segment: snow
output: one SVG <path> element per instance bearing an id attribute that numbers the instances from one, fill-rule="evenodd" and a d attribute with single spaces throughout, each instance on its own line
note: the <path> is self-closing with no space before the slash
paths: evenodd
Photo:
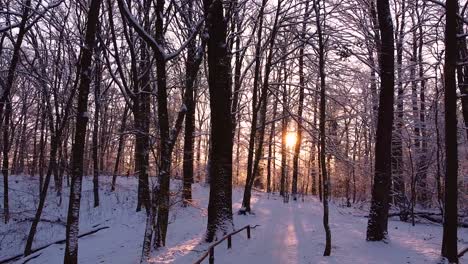
<path id="1" fill-rule="evenodd" d="M 215 263 L 227 264 L 232 263 L 302 263 L 377 263 L 381 264 L 400 263 L 439 263 L 442 232 L 441 226 L 428 223 L 420 223 L 415 226 L 393 219 L 389 221 L 389 230 L 390 238 L 388 243 L 365 241 L 367 209 L 341 207 L 338 202 L 330 203 L 330 224 L 332 235 L 332 257 L 323 257 L 325 238 L 322 222 L 322 204 L 314 197 L 306 197 L 285 204 L 279 196 L 254 191 L 252 195 L 252 207 L 254 215 L 234 215 L 235 228 L 240 228 L 248 224 L 252 226 L 260 225 L 251 230 L 252 238 L 248 240 L 244 231 L 233 237 L 231 249 L 227 250 L 227 242 L 223 242 L 215 248 Z M 101 206 L 93 209 L 92 177 L 84 177 L 83 182 L 83 193 L 80 216 L 80 235 L 97 227 L 109 226 L 109 228 L 79 239 L 79 263 L 139 263 L 145 225 L 145 212 L 135 213 L 137 179 L 133 177 L 118 177 L 116 192 L 109 192 L 111 177 L 101 176 Z M 193 189 L 194 199 L 190 206 L 185 208 L 174 197 L 168 233 L 168 240 L 165 248 L 152 253 L 149 263 L 167 263 L 182 264 L 193 263 L 210 245 L 203 242 L 207 218 L 208 188 L 200 184 L 194 184 Z M 10 176 L 11 189 L 10 193 L 12 217 L 17 220 L 6 225 L 0 225 L 0 259 L 22 253 L 30 222 L 18 220 L 33 216 L 37 200 L 37 179 L 26 176 Z M 66 221 L 68 201 L 68 190 L 65 190 L 61 206 L 51 187 L 43 217 L 45 219 Z M 33 249 L 65 237 L 65 229 L 63 225 L 40 222 Z M 38 256 L 27 263 L 63 263 L 65 244 L 55 244 L 31 256 Z M 233 213 L 241 209 L 242 190 L 236 188 L 233 192 Z M 468 229 L 459 228 L 459 248 L 468 247 Z M 174 193 L 179 193 L 181 183 L 175 180 L 172 186 Z M 22 263 L 29 258 L 18 259 L 15 263 Z M 466 255 L 459 263 L 468 263 Z"/>

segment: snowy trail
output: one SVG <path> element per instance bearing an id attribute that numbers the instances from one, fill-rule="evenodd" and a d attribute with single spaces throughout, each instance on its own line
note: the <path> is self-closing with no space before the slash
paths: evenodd
<path id="1" fill-rule="evenodd" d="M 377 264 L 410 263 L 438 263 L 440 259 L 440 249 L 442 233 L 442 229 L 439 225 L 425 224 L 417 224 L 414 228 L 411 224 L 398 221 L 389 221 L 390 242 L 386 243 L 365 241 L 367 218 L 354 216 L 351 213 L 364 215 L 362 211 L 357 212 L 351 209 L 331 206 L 330 222 L 332 233 L 332 257 L 323 257 L 324 242 L 325 236 L 322 223 L 322 205 L 316 198 L 306 198 L 306 202 L 298 201 L 284 204 L 278 196 L 272 196 L 268 198 L 266 194 L 255 192 L 253 204 L 254 215 L 243 216 L 235 215 L 234 220 L 237 227 L 241 227 L 247 224 L 260 225 L 252 231 L 252 240 L 247 240 L 243 231 L 233 239 L 233 247 L 228 251 L 223 243 L 215 248 L 215 263 L 270 263 L 274 264 L 339 263 L 373 263 Z M 190 250 L 179 257 L 170 248 L 153 259 L 156 263 L 175 263 L 179 264 L 192 263 L 197 259 L 198 251 L 208 248 L 206 244 L 199 244 L 203 236 L 201 231 L 191 239 L 179 245 L 179 249 L 184 248 Z M 460 247 L 468 243 L 468 230 L 459 228 Z M 235 192 L 234 197 L 234 212 L 240 207 L 241 197 L 240 192 Z M 467 259 L 461 259 L 459 263 L 468 263 Z M 171 261 L 167 261 L 167 255 L 171 255 Z M 199 226 L 204 230 L 204 222 Z"/>
<path id="2" fill-rule="evenodd" d="M 408 224 L 390 220 L 389 227 L 391 238 L 388 244 L 380 242 L 365 242 L 365 234 L 367 219 L 362 217 L 356 217 L 339 211 L 346 211 L 332 206 L 330 219 L 332 232 L 332 257 L 322 257 L 325 236 L 322 224 L 322 209 L 319 201 L 293 202 L 284 205 L 280 199 L 274 200 L 259 199 L 254 208 L 258 208 L 254 217 L 248 217 L 254 224 L 258 223 L 262 225 L 252 232 L 252 240 L 243 242 L 240 247 L 234 247 L 229 253 L 218 252 L 218 260 L 222 263 L 338 263 L 436 263 L 440 260 L 439 253 L 440 247 L 441 229 L 431 225 L 418 225 L 414 227 Z M 460 229 L 460 237 L 467 237 L 467 231 Z M 237 222 L 247 221 L 240 216 L 236 218 Z"/>
<path id="3" fill-rule="evenodd" d="M 322 204 L 315 198 L 307 196 L 305 201 L 291 201 L 285 204 L 279 196 L 253 192 L 252 205 L 255 215 L 236 215 L 242 201 L 242 189 L 234 189 L 233 194 L 233 202 L 234 222 L 237 229 L 246 225 L 261 225 L 252 230 L 252 238 L 248 240 L 244 231 L 233 237 L 232 249 L 227 250 L 225 242 L 215 248 L 215 263 L 228 264 L 250 263 L 287 264 L 306 264 L 310 263 L 327 264 L 367 263 L 372 264 L 398 264 L 439 263 L 441 245 L 442 229 L 440 225 L 418 224 L 414 227 L 410 224 L 391 220 L 389 224 L 390 240 L 388 244 L 381 242 L 365 242 L 365 234 L 367 222 L 366 211 L 340 207 L 332 203 L 330 209 L 330 225 L 332 233 L 332 257 L 322 257 L 325 237 L 322 224 Z M 135 213 L 136 179 L 118 179 L 121 184 L 117 193 L 102 192 L 102 207 L 93 209 L 92 202 L 91 182 L 89 178 L 85 182 L 80 230 L 87 232 L 95 223 L 111 227 L 79 240 L 79 263 L 88 264 L 100 263 L 127 264 L 139 263 L 144 227 L 145 216 L 143 212 Z M 179 205 L 175 205 L 172 210 L 166 247 L 152 254 L 151 263 L 192 264 L 210 245 L 203 242 L 207 216 L 206 210 L 209 189 L 197 184 L 193 186 L 194 206 L 183 208 Z M 64 245 L 53 245 L 40 252 L 40 256 L 28 262 L 33 264 L 52 263 L 63 263 Z M 36 246 L 62 238 L 64 234 L 63 226 L 45 226 L 40 232 Z M 67 200 L 59 207 L 53 203 L 53 196 L 46 213 L 49 219 L 58 216 L 65 219 Z M 459 229 L 459 248 L 468 247 L 468 229 Z M 18 246 L 8 248 L 11 256 L 23 248 L 22 240 L 17 240 Z M 468 259 L 466 255 L 459 263 L 468 264 Z M 29 225 L 24 224 L 24 231 L 28 230 Z M 24 263 L 25 258 L 15 263 Z M 18 228 L 12 222 L 12 227 Z"/>

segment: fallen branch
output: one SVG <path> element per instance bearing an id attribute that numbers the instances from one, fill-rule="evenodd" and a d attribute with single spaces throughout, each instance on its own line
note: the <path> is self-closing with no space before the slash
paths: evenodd
<path id="1" fill-rule="evenodd" d="M 42 218 L 38 221 L 54 224 L 58 224 L 61 225 L 65 227 L 66 225 L 67 224 L 59 219 L 55 220 L 46 219 Z M 21 219 L 14 219 L 18 222 L 23 222 L 30 221 L 30 222 L 34 220 L 33 218 L 25 218 Z"/>
<path id="2" fill-rule="evenodd" d="M 25 260 L 22 264 L 25 264 L 33 259 L 34 259 L 40 256 L 42 253 L 38 253 L 37 255 L 32 256 Z"/>
<path id="3" fill-rule="evenodd" d="M 423 214 L 419 214 L 416 216 L 423 218 L 432 222 L 438 223 L 441 224 L 443 223 L 443 219 L 441 217 L 440 219 L 438 218 L 432 217 L 431 215 Z M 459 220 L 458 225 L 458 227 L 468 228 L 468 223 L 460 222 Z"/>
<path id="4" fill-rule="evenodd" d="M 427 212 L 414 212 L 415 217 L 416 216 L 423 215 L 435 215 L 439 216 L 443 215 L 441 213 Z M 411 215 L 411 212 L 407 211 L 406 212 L 390 213 L 389 212 L 388 217 L 399 216 L 400 216 L 405 213 Z"/>
<path id="5" fill-rule="evenodd" d="M 443 222 L 442 215 L 441 213 L 427 212 L 415 212 L 414 215 L 418 217 L 423 218 L 432 222 L 442 224 Z M 468 228 L 468 223 L 463 222 L 459 220 L 458 223 L 458 227 Z M 389 212 L 388 217 L 400 216 L 404 213 L 390 213 Z M 459 219 L 462 218 L 467 217 L 463 215 L 458 215 Z M 433 216 L 441 216 L 441 218 L 437 218 Z M 407 212 L 406 212 L 410 217 L 411 213 Z"/>
<path id="6" fill-rule="evenodd" d="M 468 247 L 459 252 L 457 256 L 459 257 L 457 258 L 461 258 L 464 254 L 468 252 Z"/>
<path id="7" fill-rule="evenodd" d="M 62 239 L 40 247 L 36 249 L 33 249 L 31 253 L 35 253 L 48 247 L 55 244 L 62 244 L 66 242 L 66 239 Z M 103 226 L 105 227 L 100 227 L 93 230 L 91 230 L 78 236 L 78 238 L 81 238 L 95 233 L 101 230 L 111 228 L 108 226 Z M 4 264 L 9 262 L 17 260 L 24 256 L 24 254 L 19 254 L 17 255 L 6 259 L 0 260 L 0 264 Z M 23 262 L 25 263 L 31 259 L 33 259 L 31 258 Z M 40 254 L 33 257 L 33 258 L 38 257 Z"/>

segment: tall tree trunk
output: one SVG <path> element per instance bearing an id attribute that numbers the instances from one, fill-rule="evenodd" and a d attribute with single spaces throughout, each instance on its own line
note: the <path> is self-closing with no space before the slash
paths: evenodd
<path id="1" fill-rule="evenodd" d="M 44 175 L 45 157 L 45 152 L 47 133 L 47 128 L 46 126 L 47 118 L 45 106 L 46 102 L 45 96 L 43 93 L 41 101 L 43 106 L 41 112 L 42 110 L 41 119 L 41 124 L 40 131 L 41 129 L 39 144 L 39 158 L 38 162 L 39 170 L 39 194 L 41 193 L 43 182 L 44 184 Z"/>
<path id="2" fill-rule="evenodd" d="M 194 166 L 193 162 L 194 156 L 194 144 L 195 136 L 194 138 L 195 126 L 195 112 L 196 102 L 194 97 L 195 95 L 195 85 L 199 69 L 202 59 L 202 53 L 197 53 L 196 40 L 192 38 L 187 47 L 187 53 L 185 83 L 185 94 L 184 98 L 186 110 L 184 141 L 183 164 L 183 194 L 184 204 L 192 199 L 192 193 L 191 186 L 194 181 Z M 189 22 L 193 24 L 193 15 L 192 11 L 193 7 L 193 0 L 189 1 L 187 10 Z M 193 27 L 189 35 L 193 34 Z"/>
<path id="3" fill-rule="evenodd" d="M 287 87 L 286 83 L 288 78 L 287 76 L 286 61 L 283 61 L 282 66 L 284 73 L 284 83 L 282 86 L 282 115 L 281 138 L 281 166 L 280 189 L 280 195 L 286 198 L 287 192 L 286 180 L 288 176 L 287 152 L 286 139 L 288 131 L 289 116 L 288 103 L 288 98 Z M 286 50 L 282 52 L 286 55 Z"/>
<path id="4" fill-rule="evenodd" d="M 319 200 L 322 201 L 322 193 L 321 174 L 319 173 L 320 169 L 320 162 L 318 141 L 315 135 L 312 139 L 311 155 L 312 177 L 313 182 L 312 185 L 312 190 L 313 194 L 319 195 Z M 317 130 L 318 112 L 318 106 L 319 90 L 318 79 L 316 82 L 316 89 L 314 93 L 313 123 L 313 129 Z M 318 190 L 316 189 L 318 185 Z"/>
<path id="5" fill-rule="evenodd" d="M 304 73 L 304 52 L 306 40 L 305 38 L 307 27 L 308 13 L 309 3 L 307 0 L 305 4 L 304 16 L 300 38 L 301 44 L 299 51 L 299 97 L 297 119 L 297 141 L 294 147 L 293 167 L 292 182 L 292 192 L 293 200 L 297 200 L 297 185 L 299 170 L 299 156 L 301 148 L 302 138 L 303 109 L 304 99 L 305 82 Z"/>
<path id="6" fill-rule="evenodd" d="M 160 196 L 158 189 L 153 190 L 155 197 L 151 197 L 151 191 L 149 181 L 149 162 L 150 140 L 149 136 L 150 122 L 151 100 L 150 95 L 152 92 L 150 68 L 152 68 L 152 64 L 147 42 L 142 40 L 142 48 L 140 52 L 140 60 L 139 69 L 141 77 L 140 82 L 140 95 L 137 101 L 139 114 L 138 115 L 139 130 L 136 144 L 139 146 L 135 148 L 135 161 L 138 162 L 139 180 L 141 195 L 141 204 L 146 208 L 146 224 L 142 248 L 141 262 L 144 262 L 149 256 L 151 249 L 151 244 L 155 223 L 156 211 L 158 199 L 152 199 Z M 161 53 L 156 53 L 157 60 L 156 65 L 157 69 L 158 105 L 159 130 L 165 129 L 167 125 L 167 111 L 163 112 L 160 107 L 164 107 L 160 101 L 167 100 L 165 81 L 165 62 L 161 63 Z M 150 28 L 150 18 L 151 0 L 146 0 L 141 3 L 143 22 L 143 27 L 148 32 Z M 158 1 L 156 10 L 157 14 L 157 30 L 156 34 L 160 34 L 160 30 L 162 21 L 162 12 L 165 1 Z M 167 135 L 160 136 L 159 147 L 166 146 Z M 166 171 L 162 166 L 163 152 L 160 150 L 161 159 L 160 164 L 159 173 L 169 172 L 169 167 Z M 159 182 L 152 187 L 158 188 L 161 183 L 161 176 L 158 177 Z M 156 235 L 159 242 L 159 236 Z"/>
<path id="7" fill-rule="evenodd" d="M 395 122 L 393 129 L 391 152 L 391 169 L 393 184 L 393 198 L 395 205 L 399 207 L 401 214 L 400 218 L 406 221 L 406 203 L 405 186 L 403 174 L 403 169 L 404 165 L 403 160 L 402 127 L 403 128 L 404 111 L 403 107 L 404 103 L 403 76 L 404 73 L 403 68 L 403 51 L 406 10 L 406 0 L 401 1 L 401 20 L 397 18 L 397 31 L 395 34 L 396 38 L 397 68 L 397 106 Z M 415 63 L 414 62 L 410 71 L 414 72 Z"/>
<path id="8" fill-rule="evenodd" d="M 150 70 L 152 65 L 147 43 L 142 40 L 139 58 L 139 65 L 135 60 L 134 65 L 134 71 L 133 75 L 135 86 L 135 92 L 136 96 L 134 99 L 133 104 L 134 122 L 136 130 L 135 151 L 135 168 L 138 174 L 139 181 L 138 184 L 138 196 L 137 211 L 140 211 L 142 206 L 145 207 L 148 218 L 151 210 L 151 198 L 149 180 L 149 148 L 150 106 L 150 94 L 152 90 L 150 79 Z M 149 0 L 145 0 L 141 5 L 143 20 L 143 26 L 147 32 L 150 26 L 149 18 L 150 6 L 151 4 Z M 119 0 L 119 7 L 121 3 Z"/>
<path id="9" fill-rule="evenodd" d="M 232 27 L 236 30 L 237 30 L 235 38 L 235 59 L 234 74 L 233 79 L 234 77 L 234 83 L 232 99 L 231 106 L 233 137 L 234 138 L 238 120 L 238 113 L 241 84 L 241 77 L 242 63 L 245 55 L 245 51 L 242 52 L 243 54 L 241 55 L 241 36 L 240 32 L 243 30 L 242 26 L 242 22 L 239 16 L 240 7 L 239 6 L 238 0 L 233 0 L 234 11 L 233 18 Z M 239 168 L 236 169 L 239 170 Z"/>
<path id="10" fill-rule="evenodd" d="M 463 26 L 464 26 L 464 22 L 459 18 L 457 21 L 457 33 L 462 37 L 458 37 L 458 61 L 460 64 L 457 68 L 458 88 L 459 86 L 461 100 L 462 112 L 464 120 L 465 129 L 467 138 L 468 138 L 468 64 L 465 63 L 468 58 L 468 51 L 466 38 Z M 457 9 L 457 14 L 459 11 Z"/>
<path id="11" fill-rule="evenodd" d="M 331 256 L 331 233 L 329 225 L 329 208 L 328 203 L 330 187 L 330 181 L 327 173 L 326 156 L 326 133 L 325 129 L 326 125 L 326 86 L 325 79 L 326 81 L 325 70 L 325 47 L 326 43 L 324 42 L 320 8 L 321 8 L 319 0 L 314 0 L 314 8 L 316 16 L 316 23 L 318 38 L 319 71 L 320 79 L 320 103 L 319 110 L 320 114 L 319 123 L 320 145 L 320 157 L 321 171 L 323 182 L 323 206 L 324 210 L 323 215 L 323 224 L 326 235 L 326 241 L 323 256 Z"/>
<path id="12" fill-rule="evenodd" d="M 418 120 L 420 132 L 420 152 L 418 156 L 417 165 L 417 175 L 416 177 L 419 181 L 419 194 L 420 201 L 424 207 L 430 205 L 430 201 L 431 197 L 427 182 L 428 160 L 428 144 L 426 124 L 426 112 L 425 99 L 426 80 L 424 74 L 423 48 L 424 42 L 423 28 L 423 23 L 420 16 L 425 13 L 425 2 L 423 2 L 423 6 L 421 12 L 417 14 L 418 16 L 418 64 L 419 70 L 418 74 L 420 81 L 420 90 L 419 97 L 420 101 L 419 110 L 419 120 Z M 416 7 L 418 7 L 418 1 Z"/>
<path id="13" fill-rule="evenodd" d="M 369 43 L 367 48 L 368 52 L 370 67 L 371 74 L 370 75 L 370 85 L 372 106 L 371 131 L 370 130 L 372 140 L 375 136 L 375 131 L 377 124 L 378 111 L 379 101 L 377 87 L 377 69 L 374 57 L 375 50 L 379 55 L 381 52 L 382 46 L 379 28 L 379 24 L 378 20 L 376 7 L 375 2 L 377 0 L 370 0 L 369 3 L 370 23 L 371 23 L 374 35 L 373 34 L 374 41 L 373 45 Z"/>
<path id="14" fill-rule="evenodd" d="M 154 186 L 160 189 L 153 189 L 153 193 L 159 191 L 158 195 L 157 208 L 158 212 L 157 219 L 155 239 L 155 246 L 158 247 L 165 246 L 166 237 L 169 218 L 169 206 L 170 184 L 171 158 L 171 139 L 169 133 L 169 120 L 167 104 L 166 68 L 166 60 L 161 52 L 156 52 L 157 82 L 157 94 L 158 110 L 160 145 L 160 162 L 158 179 L 159 181 L 159 186 Z M 164 0 L 157 0 L 156 5 L 156 10 L 157 14 L 155 32 L 156 40 L 160 43 L 161 47 L 165 47 L 163 23 Z"/>
<path id="15" fill-rule="evenodd" d="M 91 80 L 91 70 L 92 56 L 95 44 L 96 34 L 99 17 L 99 11 L 102 0 L 91 0 L 86 25 L 85 42 L 81 48 L 81 52 L 78 75 L 80 76 L 80 82 L 78 90 L 78 105 L 76 115 L 76 125 L 74 139 L 74 143 L 72 147 L 72 162 L 70 195 L 66 231 L 66 245 L 65 250 L 64 263 L 71 264 L 78 264 L 78 244 L 79 222 L 79 217 L 81 194 L 81 189 L 83 173 L 83 160 L 86 131 L 86 127 L 88 120 L 88 97 Z"/>
<path id="16" fill-rule="evenodd" d="M 274 145 L 275 129 L 276 125 L 275 127 L 276 122 L 275 121 L 277 114 L 277 103 L 275 98 L 275 102 L 273 106 L 273 113 L 271 125 L 269 138 L 268 143 L 268 151 L 267 172 L 267 192 L 270 193 L 272 189 L 271 187 L 272 181 L 272 167 L 273 159 L 275 159 L 275 154 L 273 149 Z M 275 170 L 275 167 L 273 163 L 273 170 Z"/>
<path id="17" fill-rule="evenodd" d="M 442 251 L 442 256 L 448 259 L 450 263 L 458 263 L 457 248 L 457 233 L 458 221 L 457 217 L 458 199 L 458 162 L 457 139 L 457 105 L 456 82 L 455 73 L 457 62 L 457 18 L 458 0 L 447 0 L 446 5 L 445 51 L 444 77 L 445 91 L 444 95 L 445 113 L 445 151 L 446 155 L 445 170 L 445 188 L 444 211 Z"/>
<path id="18" fill-rule="evenodd" d="M 3 124 L 3 141 L 2 152 L 3 156 L 2 165 L 2 172 L 4 179 L 4 218 L 6 224 L 9 220 L 9 198 L 8 193 L 9 189 L 8 184 L 9 169 L 9 165 L 10 135 L 9 137 L 11 114 L 12 116 L 12 110 L 11 101 L 9 97 L 8 97 L 5 102 L 6 105 L 5 108 Z"/>
<path id="19" fill-rule="evenodd" d="M 255 144 L 256 144 L 255 140 L 257 132 L 258 120 L 258 111 L 260 107 L 262 99 L 258 103 L 258 89 L 260 78 L 261 69 L 262 43 L 263 23 L 264 15 L 264 9 L 267 3 L 267 0 L 262 0 L 258 16 L 259 20 L 259 25 L 257 35 L 257 42 L 255 46 L 255 64 L 253 81 L 252 102 L 252 110 L 251 129 L 249 139 L 248 149 L 247 166 L 247 171 L 246 182 L 244 188 L 244 194 L 242 204 L 241 213 L 249 212 L 251 211 L 250 204 L 251 182 L 253 183 L 255 175 L 254 156 Z"/>
<path id="20" fill-rule="evenodd" d="M 278 32 L 278 25 L 279 13 L 281 9 L 281 5 L 282 1 L 280 0 L 277 6 L 273 28 L 271 35 L 269 39 L 269 51 L 265 65 L 264 79 L 262 88 L 261 92 L 260 103 L 260 112 L 259 129 L 252 127 L 252 134 L 255 130 L 255 133 L 257 133 L 258 137 L 257 147 L 255 151 L 255 157 L 254 161 L 251 175 L 246 182 L 245 189 L 244 188 L 243 207 L 245 208 L 245 212 L 250 212 L 251 210 L 250 202 L 251 196 L 251 190 L 256 177 L 258 177 L 260 160 L 263 155 L 263 146 L 265 133 L 266 119 L 267 106 L 269 91 L 269 77 L 272 70 L 272 62 L 274 51 L 273 49 L 277 32 Z"/>
<path id="21" fill-rule="evenodd" d="M 0 101 L 0 128 L 3 128 L 3 134 L 4 138 L 3 147 L 3 163 L 2 172 L 4 180 L 4 222 L 8 224 L 9 218 L 9 199 L 8 192 L 9 194 L 8 177 L 8 142 L 9 132 L 8 134 L 11 111 L 11 101 L 10 94 L 14 83 L 16 68 L 19 62 L 22 42 L 27 31 L 26 25 L 31 6 L 31 0 L 25 0 L 23 4 L 23 14 L 22 12 L 17 38 L 13 48 L 13 52 L 9 68 L 8 70 L 6 83 L 1 94 Z"/>
<path id="22" fill-rule="evenodd" d="M 206 19 L 206 23 L 209 37 L 208 42 L 208 62 L 209 68 L 208 79 L 210 99 L 211 121 L 211 149 L 209 173 L 210 177 L 210 191 L 208 209 L 208 216 L 207 231 L 205 239 L 207 242 L 211 242 L 233 229 L 232 206 L 232 149 L 233 145 L 232 130 L 231 109 L 230 105 L 231 89 L 229 86 L 230 70 L 226 44 L 227 27 L 223 12 L 223 6 L 221 1 L 204 0 L 203 3 Z"/>
<path id="23" fill-rule="evenodd" d="M 101 55 L 100 51 L 99 44 L 98 44 L 95 51 L 96 54 L 94 78 L 94 102 L 95 106 L 94 113 L 92 141 L 92 149 L 93 171 L 93 187 L 94 203 L 94 207 L 99 207 L 99 175 L 100 171 L 99 162 L 99 152 L 100 146 L 103 142 L 99 142 L 98 138 L 99 132 L 99 122 L 101 107 L 101 74 L 100 55 Z M 99 31 L 97 34 L 99 35 Z M 100 153 L 102 155 L 104 153 Z"/>
<path id="24" fill-rule="evenodd" d="M 351 189 L 350 191 L 351 186 L 352 174 L 349 163 L 345 163 L 345 171 L 346 175 L 345 182 L 346 205 L 347 207 L 351 207 L 351 199 L 350 195 Z M 349 129 L 349 125 L 350 121 L 346 122 L 345 120 L 345 136 L 346 140 L 345 145 L 345 158 L 348 159 L 349 157 L 350 146 Z"/>
<path id="25" fill-rule="evenodd" d="M 372 190 L 372 198 L 368 224 L 367 229 L 367 240 L 371 241 L 384 240 L 387 236 L 388 213 L 390 198 L 391 176 L 391 149 L 393 120 L 394 90 L 394 49 L 393 24 L 391 18 L 389 0 L 377 0 L 377 6 L 378 18 L 381 37 L 381 50 L 379 58 L 381 85 L 375 149 L 375 165 L 374 184 Z"/>

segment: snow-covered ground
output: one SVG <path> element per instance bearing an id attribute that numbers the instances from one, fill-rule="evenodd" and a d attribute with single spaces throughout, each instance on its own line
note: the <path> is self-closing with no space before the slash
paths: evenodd
<path id="1" fill-rule="evenodd" d="M 344 208 L 331 203 L 330 222 L 332 234 L 332 257 L 323 257 L 324 241 L 324 233 L 322 225 L 322 204 L 313 197 L 306 197 L 304 201 L 290 202 L 286 204 L 276 195 L 254 192 L 253 197 L 253 208 L 255 215 L 241 216 L 234 214 L 235 227 L 240 228 L 247 224 L 259 226 L 252 230 L 252 238 L 248 240 L 244 231 L 233 237 L 232 248 L 228 250 L 225 242 L 215 248 L 215 263 L 350 263 L 440 263 L 440 255 L 442 226 L 428 223 L 420 223 L 415 226 L 395 220 L 389 222 L 390 239 L 388 243 L 378 242 L 365 242 L 366 221 L 366 210 Z M 144 228 L 144 212 L 136 213 L 136 180 L 132 178 L 119 178 L 116 192 L 110 193 L 110 177 L 101 178 L 101 206 L 93 209 L 92 183 L 90 178 L 85 178 L 83 189 L 82 208 L 80 218 L 80 234 L 99 227 L 109 227 L 79 240 L 79 263 L 98 263 L 127 264 L 139 262 Z M 195 184 L 193 188 L 194 192 L 194 204 L 184 209 L 174 198 L 166 248 L 153 253 L 150 262 L 186 264 L 193 263 L 209 245 L 203 241 L 207 215 L 208 188 Z M 19 254 L 23 251 L 30 223 L 29 218 L 33 217 L 37 200 L 37 179 L 24 176 L 11 176 L 10 181 L 11 189 L 10 193 L 12 220 L 8 225 L 0 224 L 0 260 Z M 65 193 L 61 206 L 51 187 L 43 218 L 54 222 L 40 222 L 33 249 L 64 238 L 67 207 L 67 194 Z M 54 244 L 26 258 L 18 260 L 13 263 L 22 263 L 31 258 L 27 263 L 63 263 L 64 244 Z M 459 229 L 459 248 L 468 247 L 468 229 Z M 239 209 L 242 196 L 242 189 L 235 189 L 233 193 L 234 213 Z M 177 181 L 173 187 L 176 193 L 180 188 Z M 467 255 L 459 263 L 468 263 Z"/>

